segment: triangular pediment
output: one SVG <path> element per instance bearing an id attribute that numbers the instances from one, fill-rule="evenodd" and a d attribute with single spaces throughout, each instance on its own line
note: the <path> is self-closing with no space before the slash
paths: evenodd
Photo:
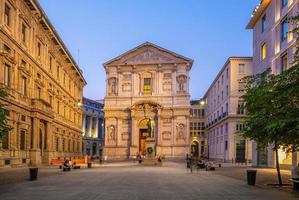
<path id="1" fill-rule="evenodd" d="M 113 59 L 105 63 L 104 66 L 113 65 L 127 65 L 148 64 L 154 64 L 173 63 L 188 63 L 192 64 L 192 60 L 165 49 L 155 45 L 147 42 Z"/>

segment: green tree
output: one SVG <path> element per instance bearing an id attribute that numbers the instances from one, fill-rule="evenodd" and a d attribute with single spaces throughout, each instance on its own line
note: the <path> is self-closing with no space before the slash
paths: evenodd
<path id="1" fill-rule="evenodd" d="M 273 149 L 276 153 L 276 162 L 278 177 L 279 184 L 282 185 L 282 181 L 278 161 L 278 150 L 283 143 L 283 135 L 280 130 L 279 124 L 276 120 L 278 119 L 280 115 L 278 98 L 277 97 L 276 90 L 273 89 L 277 83 L 278 78 L 270 73 L 270 70 L 263 73 L 253 76 L 247 77 L 244 79 L 247 83 L 247 90 L 245 95 L 242 96 L 245 102 L 245 108 L 247 112 L 247 116 L 245 120 L 245 127 L 242 132 L 244 136 L 251 139 L 256 141 L 258 148 L 266 148 L 269 144 L 273 144 Z"/>
<path id="2" fill-rule="evenodd" d="M 247 82 L 246 89 L 246 93 L 243 97 L 245 102 L 244 106 L 247 111 L 247 116 L 245 120 L 245 128 L 242 132 L 244 136 L 256 141 L 259 148 L 267 148 L 270 144 L 275 152 L 276 158 L 276 165 L 279 185 L 282 185 L 282 181 L 280 171 L 278 150 L 282 148 L 286 151 L 296 151 L 299 146 L 299 63 L 299 46 L 298 48 L 299 38 L 297 36 L 296 47 L 297 50 L 294 56 L 293 66 L 287 70 L 278 75 L 273 75 L 270 70 L 263 73 L 243 78 Z M 298 16 L 292 18 L 292 22 L 296 24 L 294 31 L 299 37 L 299 14 Z"/>
<path id="3" fill-rule="evenodd" d="M 6 111 L 4 108 L 4 106 L 1 102 L 0 104 L 0 141 L 2 144 L 2 140 L 5 135 L 8 134 L 11 129 L 11 128 L 8 124 L 7 120 Z M 0 98 L 4 98 L 7 97 L 7 93 L 4 89 L 0 89 Z M 3 147 L 1 146 L 0 146 L 1 149 Z"/>

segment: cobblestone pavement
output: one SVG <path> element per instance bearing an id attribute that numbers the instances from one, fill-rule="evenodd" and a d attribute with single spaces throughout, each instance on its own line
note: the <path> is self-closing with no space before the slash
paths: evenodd
<path id="1" fill-rule="evenodd" d="M 23 167 L 21 168 L 0 168 L 0 187 L 1 189 L 2 185 L 13 184 L 21 182 L 28 181 L 29 179 L 29 170 L 27 167 Z M 55 175 L 62 174 L 61 168 L 60 170 L 58 167 L 59 166 L 41 166 L 43 167 L 39 167 L 39 173 L 38 171 L 39 177 L 45 177 Z"/>
<path id="2" fill-rule="evenodd" d="M 241 180 L 246 181 L 246 170 L 249 169 L 256 169 L 257 171 L 256 183 L 260 186 L 265 186 L 268 184 L 277 184 L 278 182 L 277 173 L 276 169 L 270 168 L 253 168 L 247 167 L 229 166 L 231 167 L 227 167 L 217 168 L 215 172 L 212 172 L 219 175 L 221 175 L 226 176 L 237 179 Z M 291 176 L 290 170 L 281 170 L 281 174 L 282 178 L 284 184 L 290 184 L 292 183 L 288 180 L 292 177 Z M 290 190 L 293 186 L 289 186 Z"/>
<path id="3" fill-rule="evenodd" d="M 120 199 L 131 200 L 157 200 L 161 199 L 174 200 L 187 200 L 191 199 L 202 200 L 208 199 L 213 200 L 257 200 L 261 199 L 266 200 L 278 200 L 297 199 L 297 194 L 259 187 L 253 187 L 249 186 L 243 181 L 209 172 L 202 171 L 191 173 L 186 171 L 184 164 L 170 163 L 165 163 L 163 167 L 150 167 L 136 166 L 106 167 L 87 169 L 74 170 L 57 175 L 40 178 L 36 181 L 31 182 L 27 181 L 12 185 L 0 185 L 0 200 L 10 200 L 14 199 L 31 200 L 57 199 L 61 200 L 68 199 L 75 200 L 79 199 L 90 200 L 96 199 L 107 200 L 116 200 Z"/>

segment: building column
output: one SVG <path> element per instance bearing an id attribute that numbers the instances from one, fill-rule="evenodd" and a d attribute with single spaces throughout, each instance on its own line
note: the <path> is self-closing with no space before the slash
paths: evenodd
<path id="1" fill-rule="evenodd" d="M 135 155 L 138 153 L 139 153 L 139 143 L 138 139 L 139 141 L 139 134 L 137 125 L 138 127 L 138 120 L 134 117 L 132 117 L 131 120 L 132 120 L 131 123 L 131 129 L 130 144 L 131 142 L 130 147 L 130 156 Z"/>
<path id="2" fill-rule="evenodd" d="M 94 138 L 98 138 L 98 133 L 99 119 L 98 117 L 94 117 L 94 119 L 95 127 L 93 136 Z"/>
<path id="3" fill-rule="evenodd" d="M 48 122 L 44 125 L 46 126 L 45 129 L 46 144 L 45 144 L 46 146 L 45 153 L 43 160 L 43 162 L 48 164 L 50 163 L 52 158 L 53 158 L 54 148 L 53 141 L 52 124 L 51 122 Z"/>
<path id="4" fill-rule="evenodd" d="M 85 114 L 81 115 L 83 116 L 83 121 L 82 128 L 83 136 L 86 136 L 86 115 Z"/>
<path id="5" fill-rule="evenodd" d="M 93 122 L 93 117 L 91 116 L 89 116 L 89 126 L 88 133 L 88 137 L 92 137 L 92 122 L 93 124 L 92 120 Z"/>
<path id="6" fill-rule="evenodd" d="M 30 164 L 34 165 L 38 165 L 41 164 L 41 153 L 39 147 L 38 149 L 39 138 L 40 120 L 39 118 L 35 117 L 33 118 L 32 129 L 32 137 L 34 138 L 31 138 L 32 142 L 32 148 L 30 150 Z"/>

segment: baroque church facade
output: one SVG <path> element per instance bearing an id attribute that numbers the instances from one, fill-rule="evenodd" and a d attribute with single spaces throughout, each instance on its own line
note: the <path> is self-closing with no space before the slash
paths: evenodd
<path id="1" fill-rule="evenodd" d="M 155 142 L 155 151 L 156 155 L 164 155 L 167 157 L 184 157 L 189 151 L 190 138 L 189 129 L 190 104 L 189 81 L 189 72 L 194 61 L 170 51 L 148 42 L 139 46 L 105 63 L 104 66 L 106 73 L 106 93 L 104 106 L 105 120 L 105 138 L 104 155 L 111 159 L 119 159 L 132 157 L 139 153 L 145 155 L 146 153 L 146 139 L 153 135 Z M 149 132 L 148 123 L 154 129 L 153 134 Z"/>

